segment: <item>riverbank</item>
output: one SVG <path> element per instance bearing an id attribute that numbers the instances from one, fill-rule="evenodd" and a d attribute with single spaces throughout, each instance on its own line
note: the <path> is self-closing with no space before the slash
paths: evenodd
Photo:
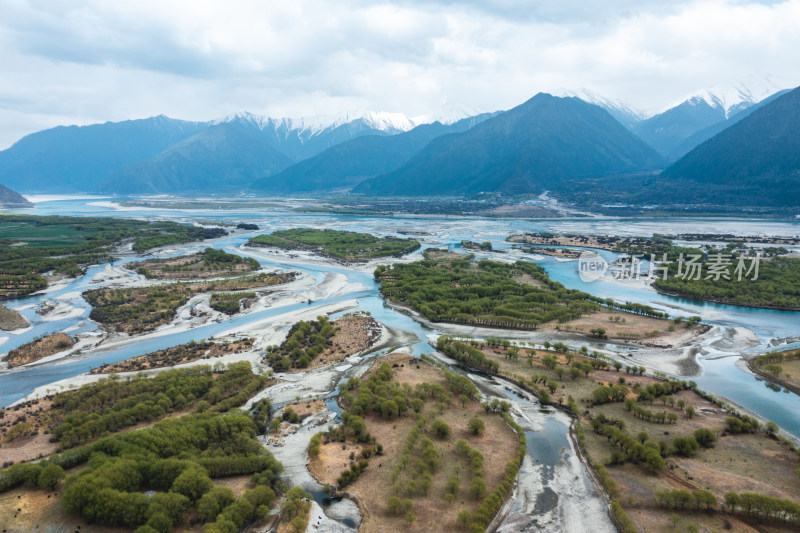
<path id="1" fill-rule="evenodd" d="M 678 487 L 690 490 L 710 490 L 719 502 L 727 492 L 754 491 L 778 498 L 792 498 L 800 485 L 794 472 L 799 463 L 792 443 L 771 435 L 769 430 L 735 431 L 729 420 L 749 423 L 747 418 L 719 401 L 687 385 L 658 378 L 598 369 L 569 379 L 559 378 L 553 369 L 560 365 L 569 365 L 570 357 L 552 352 L 545 355 L 556 358 L 555 366 L 550 366 L 539 351 L 531 357 L 508 358 L 503 347 L 492 348 L 485 345 L 478 347 L 489 358 L 499 364 L 499 374 L 512 379 L 547 402 L 567 405 L 567 409 L 586 429 L 578 434 L 581 451 L 593 465 L 606 464 L 597 474 L 602 478 L 612 477 L 613 484 L 603 481 L 607 491 L 628 514 L 639 530 L 657 530 L 669 523 L 669 510 L 659 507 L 657 493 Z M 664 457 L 660 461 L 631 460 L 634 441 L 640 446 L 655 433 L 665 442 L 654 446 Z M 712 440 L 690 452 L 682 452 L 677 437 L 701 440 L 698 430 L 711 431 Z M 720 522 L 714 514 L 697 513 L 690 518 L 705 527 L 716 528 Z M 666 388 L 659 404 L 642 396 L 657 384 Z M 621 398 L 611 399 L 603 396 L 623 387 L 626 393 L 624 407 Z M 741 525 L 739 516 L 732 515 L 730 521 Z M 572 362 L 585 360 L 577 354 L 572 354 Z M 616 420 L 625 422 L 617 427 Z M 663 412 L 663 420 L 656 416 Z"/>
<path id="2" fill-rule="evenodd" d="M 800 387 L 796 384 L 783 379 L 779 376 L 769 372 L 766 372 L 753 362 L 752 357 L 747 359 L 743 359 L 744 365 L 746 365 L 748 371 L 757 376 L 765 380 L 765 381 L 782 387 L 795 394 L 800 395 Z"/>
<path id="3" fill-rule="evenodd" d="M 642 363 L 654 370 L 678 376 L 692 376 L 697 374 L 700 368 L 696 361 L 696 353 L 692 352 L 693 343 L 709 338 L 715 338 L 720 334 L 717 327 L 702 328 L 694 332 L 690 338 L 675 346 L 644 345 L 626 338 L 612 344 L 609 339 L 603 339 L 561 329 L 516 330 L 431 322 L 412 309 L 386 301 L 389 307 L 412 318 L 432 330 L 437 330 L 445 334 L 472 337 L 482 339 L 494 337 L 517 341 L 523 344 L 565 343 L 576 350 L 585 345 L 617 360 L 626 365 Z M 680 338 L 681 332 L 677 332 L 676 338 Z"/>
<path id="4" fill-rule="evenodd" d="M 685 293 L 674 291 L 667 291 L 659 288 L 653 282 L 652 286 L 657 293 L 664 295 L 679 298 L 719 304 L 745 308 L 784 311 L 792 312 L 793 311 L 800 311 L 800 307 L 794 307 L 788 306 L 786 307 L 747 303 L 749 304 L 740 303 L 734 300 L 715 298 L 701 298 L 696 295 L 689 293 Z"/>
<path id="5" fill-rule="evenodd" d="M 431 355 L 454 370 L 467 376 L 483 393 L 487 402 L 494 398 L 508 402 L 510 416 L 526 432 L 527 450 L 516 479 L 514 492 L 491 525 L 499 532 L 510 533 L 532 529 L 549 533 L 559 533 L 563 531 L 596 531 L 602 533 L 612 533 L 617 531 L 609 516 L 605 496 L 579 458 L 579 450 L 568 437 L 571 421 L 568 415 L 552 408 L 542 406 L 536 397 L 502 376 L 490 376 L 469 370 L 462 370 L 461 363 L 435 350 Z"/>

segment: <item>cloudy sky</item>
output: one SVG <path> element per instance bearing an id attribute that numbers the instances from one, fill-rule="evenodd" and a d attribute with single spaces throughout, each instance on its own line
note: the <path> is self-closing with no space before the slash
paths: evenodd
<path id="1" fill-rule="evenodd" d="M 244 110 L 274 116 L 299 116 L 365 109 L 403 112 L 410 116 L 433 113 L 442 108 L 486 111 L 511 108 L 538 92 L 585 88 L 645 111 L 656 111 L 699 89 L 738 79 L 769 77 L 786 87 L 800 85 L 800 0 L 770 1 L 534 0 L 403 0 L 388 2 L 349 0 L 190 0 L 0 0 L 0 150 L 28 133 L 61 124 L 83 124 L 164 114 L 177 118 L 207 121 Z"/>

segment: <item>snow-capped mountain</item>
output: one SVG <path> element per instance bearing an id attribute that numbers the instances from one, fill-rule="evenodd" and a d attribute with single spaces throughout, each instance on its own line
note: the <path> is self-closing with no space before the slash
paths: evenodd
<path id="1" fill-rule="evenodd" d="M 752 76 L 747 76 L 740 79 L 731 80 L 707 89 L 703 89 L 686 96 L 675 103 L 654 114 L 659 114 L 685 103 L 696 106 L 704 103 L 710 107 L 723 109 L 727 118 L 748 107 L 761 101 L 777 92 L 787 88 L 788 86 L 777 81 L 771 76 L 762 77 Z"/>
<path id="2" fill-rule="evenodd" d="M 592 104 L 599 106 L 607 111 L 622 124 L 629 128 L 633 125 L 646 117 L 644 113 L 620 101 L 605 97 L 588 89 L 584 88 L 573 90 L 562 88 L 555 92 L 554 96 L 567 97 L 575 97 Z"/>
<path id="3" fill-rule="evenodd" d="M 323 114 L 310 116 L 277 118 L 246 112 L 239 113 L 214 121 L 214 124 L 237 122 L 262 130 L 280 131 L 285 135 L 295 135 L 305 140 L 344 126 L 356 126 L 360 129 L 365 129 L 392 135 L 409 131 L 422 124 L 431 124 L 437 121 L 444 125 L 453 124 L 465 118 L 480 115 L 482 112 L 470 106 L 447 103 L 434 112 L 416 115 L 411 117 L 399 112 L 374 111 L 365 109 L 329 114 Z"/>
<path id="4" fill-rule="evenodd" d="M 742 117 L 741 112 L 749 112 L 785 87 L 771 77 L 762 77 L 748 76 L 693 93 L 659 113 L 653 115 L 633 125 L 630 129 L 641 138 L 670 160 L 674 161 L 686 154 L 696 146 Z"/>
<path id="5" fill-rule="evenodd" d="M 304 138 L 309 138 L 346 125 L 357 124 L 365 128 L 392 134 L 408 131 L 419 124 L 400 113 L 377 111 L 361 110 L 359 111 L 349 111 L 331 115 L 318 115 L 295 118 L 288 117 L 276 118 L 245 112 L 238 113 L 216 121 L 217 124 L 232 122 L 237 122 L 257 127 L 261 130 L 269 129 L 286 132 L 294 132 Z"/>

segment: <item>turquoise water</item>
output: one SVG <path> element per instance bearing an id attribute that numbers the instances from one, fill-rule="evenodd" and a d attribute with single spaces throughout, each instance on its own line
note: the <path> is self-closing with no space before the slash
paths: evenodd
<path id="1" fill-rule="evenodd" d="M 309 226 L 398 235 L 408 232 L 436 233 L 434 245 L 458 249 L 461 240 L 491 241 L 496 250 L 510 250 L 510 244 L 505 241 L 507 234 L 526 231 L 580 231 L 640 235 L 667 231 L 659 228 L 670 227 L 669 232 L 764 234 L 791 236 L 800 234 L 797 222 L 762 221 L 729 219 L 525 220 L 484 220 L 447 217 L 361 217 L 296 213 L 285 209 L 228 211 L 196 210 L 187 211 L 140 209 L 119 211 L 109 207 L 92 205 L 96 200 L 66 199 L 39 203 L 34 210 L 18 210 L 25 213 L 160 219 L 246 221 L 258 223 L 262 228 L 258 233 L 284 228 Z M 701 315 L 707 323 L 733 327 L 744 327 L 754 332 L 763 344 L 755 350 L 763 351 L 770 340 L 800 335 L 800 313 L 727 306 L 664 296 L 646 289 L 603 280 L 587 283 L 579 279 L 575 262 L 558 261 L 550 256 L 536 261 L 546 269 L 550 277 L 568 287 L 583 290 L 598 296 L 658 306 L 674 315 Z M 86 359 L 20 369 L 0 375 L 0 407 L 28 395 L 36 387 L 85 372 L 93 368 L 185 342 L 211 337 L 233 327 L 284 313 L 307 305 L 296 304 L 245 315 L 183 332 L 136 342 Z M 776 423 L 800 437 L 800 396 L 770 390 L 760 381 L 736 368 L 734 357 L 711 359 L 700 359 L 702 374 L 693 378 L 701 388 L 713 394 L 723 396 Z M 386 306 L 371 275 L 339 267 L 296 265 L 287 260 L 260 261 L 266 265 L 306 272 L 321 281 L 326 273 L 340 273 L 367 288 L 364 292 L 313 302 L 318 305 L 357 297 L 359 307 L 390 327 L 415 333 L 422 340 L 412 347 L 417 354 L 432 351 L 424 338 L 433 332 L 409 317 Z M 87 319 L 90 307 L 79 300 L 82 316 L 55 322 L 40 322 L 31 308 L 22 312 L 34 321 L 32 330 L 9 338 L 0 348 L 4 352 L 39 335 L 61 330 L 84 321 L 79 331 L 95 330 L 97 326 Z M 86 289 L 101 266 L 90 268 L 85 276 L 57 292 L 6 303 L 12 308 L 50 300 L 57 296 Z M 249 237 L 241 235 L 217 241 L 213 246 L 232 251 Z M 613 252 L 602 252 L 609 260 L 614 258 Z"/>

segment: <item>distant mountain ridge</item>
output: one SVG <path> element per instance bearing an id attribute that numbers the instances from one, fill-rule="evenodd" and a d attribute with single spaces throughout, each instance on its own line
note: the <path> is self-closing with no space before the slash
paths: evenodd
<path id="1" fill-rule="evenodd" d="M 799 87 L 776 98 L 700 145 L 662 172 L 645 194 L 652 198 L 666 196 L 673 202 L 797 207 L 800 203 L 800 95 Z"/>
<path id="2" fill-rule="evenodd" d="M 409 131 L 391 136 L 366 135 L 338 144 L 315 156 L 299 162 L 276 175 L 257 180 L 251 185 L 252 190 L 274 193 L 301 192 L 310 193 L 349 188 L 368 178 L 396 169 L 425 147 L 430 141 L 445 134 L 465 131 L 495 114 L 483 114 L 446 125 L 438 122 L 420 125 Z"/>
<path id="3" fill-rule="evenodd" d="M 151 159 L 126 166 L 112 173 L 97 189 L 101 192 L 123 194 L 178 194 L 208 192 L 238 192 L 256 176 L 262 176 L 281 171 L 293 162 L 273 145 L 269 140 L 241 123 L 230 122 L 214 125 L 170 147 Z"/>
<path id="4" fill-rule="evenodd" d="M 554 96 L 565 97 L 576 97 L 588 103 L 596 105 L 604 109 L 622 124 L 629 129 L 635 124 L 647 118 L 645 114 L 620 101 L 608 98 L 585 88 L 577 90 L 568 90 L 562 88 L 554 94 Z"/>
<path id="5" fill-rule="evenodd" d="M 18 193 L 0 184 L 0 208 L 10 209 L 23 208 L 30 208 L 35 206 L 21 195 Z"/>
<path id="6" fill-rule="evenodd" d="M 210 122 L 190 122 L 160 116 L 143 119 L 82 126 L 62 126 L 28 135 L 7 149 L 0 152 L 0 180 L 19 190 L 30 192 L 70 193 L 83 192 L 133 193 L 140 192 L 196 192 L 213 189 L 214 184 L 191 183 L 191 176 L 181 174 L 200 168 L 184 159 L 187 153 L 222 174 L 222 185 L 242 189 L 256 179 L 279 171 L 293 163 L 315 155 L 342 142 L 364 135 L 395 135 L 412 129 L 416 123 L 400 113 L 363 112 L 329 117 L 307 117 L 303 119 L 276 119 L 245 113 Z M 223 132 L 228 131 L 231 138 L 240 138 L 244 129 L 250 133 L 243 145 L 257 153 L 242 152 L 243 164 L 233 164 L 233 147 L 222 142 Z M 223 151 L 216 158 L 213 150 L 223 147 Z"/>
<path id="7" fill-rule="evenodd" d="M 277 119 L 244 112 L 211 122 L 180 121 L 163 116 L 122 122 L 55 128 L 28 135 L 0 154 L 0 182 L 22 192 L 138 194 L 237 194 L 245 191 L 274 194 L 328 194 L 332 192 L 382 196 L 468 196 L 481 193 L 538 194 L 546 190 L 596 202 L 632 205 L 714 201 L 746 202 L 746 195 L 766 202 L 758 187 L 782 187 L 792 199 L 794 169 L 792 127 L 784 122 L 795 119 L 785 91 L 773 92 L 776 86 L 768 79 L 752 84 L 735 83 L 698 92 L 681 103 L 649 118 L 623 103 L 586 90 L 561 92 L 566 98 L 541 93 L 511 110 L 457 119 L 469 111 L 455 105 L 412 119 L 400 113 L 361 111 L 329 116 Z M 750 123 L 749 137 L 726 138 L 737 126 Z M 783 116 L 761 113 L 781 101 Z M 787 163 L 782 166 L 763 158 L 763 153 Z M 694 167 L 704 169 L 705 175 L 691 173 Z M 769 116 L 768 121 L 750 122 L 757 117 Z"/>
<path id="8" fill-rule="evenodd" d="M 93 192 L 114 171 L 126 165 L 153 157 L 165 149 L 205 129 L 207 124 L 170 119 L 163 115 L 152 118 L 86 126 L 62 126 L 28 135 L 0 154 L 0 181 L 14 189 L 26 192 L 69 193 L 80 192 Z"/>
<path id="9" fill-rule="evenodd" d="M 574 97 L 561 98 L 540 92 L 525 103 L 490 119 L 465 132 L 439 136 L 398 170 L 364 181 L 354 188 L 354 192 L 369 195 L 393 195 L 402 196 L 475 194 L 481 192 L 500 192 L 509 194 L 540 193 L 565 180 L 634 172 L 656 168 L 663 162 L 658 154 L 624 127 L 605 110 Z"/>
<path id="10" fill-rule="evenodd" d="M 719 132 L 735 122 L 734 118 L 739 113 L 761 102 L 785 88 L 778 85 L 769 78 L 751 78 L 744 81 L 735 80 L 713 88 L 701 90 L 687 97 L 679 103 L 670 107 L 663 111 L 630 126 L 631 130 L 670 161 L 675 161 L 687 153 L 698 144 L 712 135 L 699 132 Z"/>

